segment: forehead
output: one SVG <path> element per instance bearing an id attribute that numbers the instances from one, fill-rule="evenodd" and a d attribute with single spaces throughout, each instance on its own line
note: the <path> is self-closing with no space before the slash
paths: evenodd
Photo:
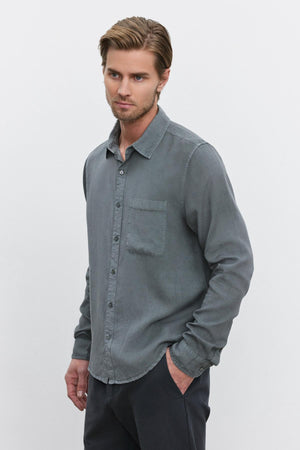
<path id="1" fill-rule="evenodd" d="M 106 65 L 105 69 L 113 69 L 121 73 L 129 73 L 150 72 L 155 72 L 155 55 L 151 52 L 149 50 L 141 49 L 122 50 L 110 48 L 107 53 Z"/>

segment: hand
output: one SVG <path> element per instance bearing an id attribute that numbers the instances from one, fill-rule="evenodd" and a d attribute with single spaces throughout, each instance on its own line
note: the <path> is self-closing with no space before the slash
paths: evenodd
<path id="1" fill-rule="evenodd" d="M 88 391 L 88 367 L 89 361 L 76 359 L 72 359 L 68 369 L 65 375 L 65 380 L 67 387 L 67 395 L 78 409 L 82 411 L 86 408 L 86 403 L 87 399 L 86 395 Z"/>
<path id="2" fill-rule="evenodd" d="M 194 378 L 189 376 L 180 370 L 173 362 L 170 355 L 169 346 L 166 351 L 166 358 L 167 364 L 170 374 L 174 381 L 177 386 L 183 395 L 185 393 L 189 386 L 192 382 Z"/>

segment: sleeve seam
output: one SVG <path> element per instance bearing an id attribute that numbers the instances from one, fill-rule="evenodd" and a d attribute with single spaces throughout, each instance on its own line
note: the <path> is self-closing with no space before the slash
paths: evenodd
<path id="1" fill-rule="evenodd" d="M 185 189 L 187 174 L 189 165 L 192 158 L 197 149 L 204 145 L 208 145 L 208 142 L 205 141 L 200 144 L 196 146 L 189 156 L 189 157 L 187 160 L 184 170 L 182 186 L 182 208 L 184 212 L 184 216 L 186 220 L 185 202 L 184 200 L 185 198 Z"/>

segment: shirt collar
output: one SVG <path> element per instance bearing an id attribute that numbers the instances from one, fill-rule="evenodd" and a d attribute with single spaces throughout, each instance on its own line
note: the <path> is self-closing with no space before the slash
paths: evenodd
<path id="1" fill-rule="evenodd" d="M 137 151 L 143 156 L 150 159 L 153 153 L 158 146 L 169 125 L 170 120 L 166 114 L 159 105 L 158 110 L 156 115 L 150 123 L 140 138 L 131 145 Z M 109 136 L 107 144 L 106 157 L 108 156 L 108 150 L 114 154 L 119 145 L 120 125 L 119 120 L 117 120 Z"/>

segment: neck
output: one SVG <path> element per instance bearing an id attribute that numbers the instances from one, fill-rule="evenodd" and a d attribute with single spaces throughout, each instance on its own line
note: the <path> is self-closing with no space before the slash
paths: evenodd
<path id="1" fill-rule="evenodd" d="M 120 130 L 121 128 L 119 140 L 120 149 L 125 150 L 129 146 L 140 138 L 144 132 L 156 115 L 158 110 L 157 103 L 148 113 L 140 118 L 132 122 L 120 121 Z"/>

